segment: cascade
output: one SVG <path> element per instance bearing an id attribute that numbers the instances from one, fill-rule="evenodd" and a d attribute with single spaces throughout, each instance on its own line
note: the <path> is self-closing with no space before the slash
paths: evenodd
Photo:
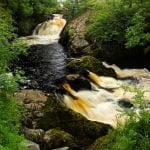
<path id="1" fill-rule="evenodd" d="M 88 119 L 94 121 L 101 122 L 109 124 L 115 128 L 117 126 L 117 122 L 123 123 L 126 121 L 127 117 L 120 114 L 125 109 L 129 109 L 135 107 L 135 112 L 137 107 L 132 104 L 132 99 L 135 95 L 135 93 L 130 91 L 127 91 L 121 87 L 121 85 L 129 83 L 129 80 L 119 80 L 109 77 L 99 76 L 94 73 L 89 71 L 89 74 L 86 76 L 90 79 L 93 90 L 84 90 L 76 92 L 69 86 L 64 86 L 65 89 L 71 94 L 69 95 L 68 95 L 64 95 L 64 101 L 67 106 L 86 117 Z M 136 77 L 138 81 L 135 85 L 135 83 L 130 81 L 130 85 L 134 85 L 138 87 L 142 86 L 145 91 L 144 98 L 150 103 L 150 91 L 148 85 L 149 84 L 150 86 L 150 72 L 144 69 L 142 70 L 136 69 L 138 70 L 134 70 L 135 72 L 130 71 L 130 69 L 124 70 L 119 69 L 121 68 L 116 67 L 117 70 L 115 70 L 118 76 L 121 74 L 125 75 L 122 77 L 131 77 L 128 75 L 132 75 L 132 77 Z M 101 86 L 109 88 L 113 88 L 115 89 L 111 92 L 106 89 L 102 88 L 101 88 Z M 79 105 L 81 102 L 83 107 L 83 102 L 85 107 L 84 108 Z M 107 64 L 104 64 L 108 67 L 114 67 Z M 75 99 L 70 95 L 72 95 L 77 98 L 77 100 L 73 100 Z M 76 105 L 76 101 L 79 103 L 77 104 Z M 85 110 L 86 107 L 86 112 Z"/>
<path id="2" fill-rule="evenodd" d="M 49 44 L 53 43 L 58 42 L 58 41 L 60 37 L 60 33 L 61 33 L 63 29 L 66 24 L 66 21 L 61 14 L 53 14 L 53 19 L 49 19 L 44 22 L 37 25 L 37 26 L 34 30 L 32 35 L 30 36 L 28 36 L 20 38 L 21 39 L 26 41 L 28 45 L 32 45 L 43 44 Z"/>
<path id="3" fill-rule="evenodd" d="M 32 35 L 20 38 L 26 41 L 30 48 L 30 49 L 29 53 L 27 57 L 23 58 L 24 60 L 21 65 L 24 70 L 28 76 L 29 79 L 27 85 L 24 87 L 34 88 L 38 88 L 43 89 L 47 91 L 51 90 L 55 85 L 55 80 L 61 78 L 65 75 L 66 69 L 66 55 L 62 46 L 58 41 L 60 37 L 60 35 L 65 26 L 66 22 L 66 21 L 61 14 L 53 14 L 53 18 L 49 19 L 42 23 L 38 24 L 36 28 L 34 30 Z"/>

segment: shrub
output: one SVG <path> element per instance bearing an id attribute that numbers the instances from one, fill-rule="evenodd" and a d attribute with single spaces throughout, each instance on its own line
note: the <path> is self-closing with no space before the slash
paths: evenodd
<path id="1" fill-rule="evenodd" d="M 139 11 L 135 13 L 131 20 L 130 25 L 126 30 L 126 34 L 125 34 L 127 42 L 126 42 L 125 46 L 128 48 L 136 47 L 137 46 L 141 46 L 146 45 L 144 44 L 150 42 L 150 33 L 145 32 L 145 29 L 147 25 L 145 22 L 145 20 L 144 16 L 142 16 L 143 11 Z"/>
<path id="2" fill-rule="evenodd" d="M 1 15 L 0 18 L 0 70 L 0 150 L 23 150 L 26 148 L 20 144 L 24 139 L 23 136 L 19 135 L 20 126 L 20 122 L 21 112 L 22 110 L 17 101 L 13 98 L 13 94 L 18 88 L 18 81 L 23 80 L 23 79 L 20 72 L 16 71 L 15 75 L 9 72 L 9 66 L 12 61 L 12 60 L 16 59 L 19 54 L 21 53 L 25 53 L 26 51 L 26 46 L 24 42 L 14 42 L 13 40 L 17 36 L 13 33 L 14 29 L 12 25 L 12 20 L 10 12 L 4 9 L 0 6 Z"/>
<path id="3" fill-rule="evenodd" d="M 129 1 L 117 0 L 115 1 L 97 2 L 97 6 L 95 6 L 94 13 L 93 17 L 92 18 L 89 23 L 86 34 L 88 39 L 91 39 L 97 43 L 104 44 L 114 43 L 119 44 L 124 46 L 124 48 L 133 48 L 143 46 L 145 46 L 145 48 L 150 40 L 149 27 L 148 29 L 149 23 L 149 11 L 147 7 L 148 4 L 149 6 L 149 2 L 147 0 L 140 3 L 139 1 Z"/>

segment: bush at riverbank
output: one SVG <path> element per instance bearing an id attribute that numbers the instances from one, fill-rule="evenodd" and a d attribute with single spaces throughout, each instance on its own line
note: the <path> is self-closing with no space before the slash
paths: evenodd
<path id="1" fill-rule="evenodd" d="M 19 103 L 14 99 L 13 94 L 18 88 L 18 81 L 19 81 L 23 79 L 18 71 L 16 71 L 15 75 L 14 75 L 8 71 L 10 71 L 9 66 L 12 61 L 13 60 L 17 58 L 17 56 L 21 53 L 25 53 L 26 49 L 25 43 L 21 42 L 12 42 L 13 39 L 15 39 L 15 34 L 13 33 L 14 29 L 12 25 L 12 19 L 9 11 L 4 9 L 0 7 L 1 16 L 0 17 L 0 65 L 0 149 L 3 150 L 24 150 L 24 147 L 20 145 L 21 141 L 25 140 L 24 139 L 23 136 L 19 135 L 20 126 L 20 122 L 22 109 L 19 105 Z"/>

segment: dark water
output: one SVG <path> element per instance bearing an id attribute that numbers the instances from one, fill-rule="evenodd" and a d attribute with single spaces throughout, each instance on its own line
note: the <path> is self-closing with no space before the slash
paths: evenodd
<path id="1" fill-rule="evenodd" d="M 51 43 L 53 44 L 45 45 L 35 45 L 31 47 L 29 52 L 28 56 L 20 58 L 19 63 L 25 72 L 25 75 L 31 80 L 26 83 L 27 88 L 36 88 L 43 89 L 47 91 L 50 90 L 55 87 L 55 81 L 65 76 L 66 70 L 66 55 L 62 46 L 58 43 Z"/>

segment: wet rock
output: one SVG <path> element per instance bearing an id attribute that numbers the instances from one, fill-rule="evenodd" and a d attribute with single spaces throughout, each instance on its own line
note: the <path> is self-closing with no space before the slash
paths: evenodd
<path id="1" fill-rule="evenodd" d="M 98 137 L 106 135 L 108 131 L 111 127 L 109 125 L 101 123 L 93 122 L 88 120 L 84 117 L 78 113 L 77 113 L 66 107 L 64 103 L 60 101 L 62 100 L 60 99 L 58 100 L 54 95 L 50 95 L 46 103 L 43 112 L 44 110 L 44 117 L 38 122 L 41 129 L 48 130 L 52 128 L 59 128 L 72 135 L 76 138 L 78 138 L 81 145 L 88 145 L 92 143 Z"/>
<path id="2" fill-rule="evenodd" d="M 68 69 L 70 70 L 75 67 L 82 67 L 88 70 L 96 73 L 100 75 L 109 76 L 116 77 L 116 75 L 115 71 L 111 68 L 106 68 L 103 64 L 102 62 L 95 58 L 91 56 L 82 56 L 84 57 L 77 58 L 73 60 L 67 64 Z"/>
<path id="3" fill-rule="evenodd" d="M 108 144 L 108 139 L 107 141 L 108 137 L 106 136 L 102 137 L 101 137 L 96 140 L 91 146 L 90 145 L 88 149 L 87 147 L 87 150 L 106 150 L 105 146 Z"/>
<path id="4" fill-rule="evenodd" d="M 44 138 L 43 138 L 45 145 L 44 149 L 48 149 L 47 150 L 61 147 L 66 146 L 76 150 L 78 149 L 78 147 L 73 136 L 66 132 L 59 129 L 51 129 L 47 131 L 46 132 Z"/>
<path id="5" fill-rule="evenodd" d="M 34 129 L 24 128 L 23 131 L 24 136 L 29 140 L 30 140 L 37 143 L 41 143 L 43 140 L 43 138 L 45 134 L 44 130 L 40 129 Z"/>
<path id="6" fill-rule="evenodd" d="M 89 81 L 83 77 L 78 74 L 71 74 L 66 76 L 67 81 L 69 84 L 75 91 L 83 90 L 87 89 L 85 90 L 91 90 L 91 85 Z"/>
<path id="7" fill-rule="evenodd" d="M 89 44 L 88 42 L 85 38 L 86 26 L 88 19 L 89 21 L 90 12 L 85 13 L 84 15 L 80 16 L 74 20 L 69 25 L 66 30 L 67 30 L 69 38 L 68 47 L 70 48 L 68 48 L 71 55 L 76 55 L 81 56 L 84 52 L 85 54 L 87 50 L 91 48 L 89 48 Z"/>
<path id="8" fill-rule="evenodd" d="M 134 106 L 128 99 L 120 99 L 118 102 L 119 106 L 126 108 L 130 108 Z"/>
<path id="9" fill-rule="evenodd" d="M 31 141 L 28 140 L 23 143 L 22 144 L 23 146 L 24 144 L 27 149 L 28 150 L 40 150 L 40 148 L 39 144 L 37 144 Z"/>
<path id="10" fill-rule="evenodd" d="M 52 149 L 53 150 L 69 150 L 69 147 L 60 147 L 62 148 Z"/>

